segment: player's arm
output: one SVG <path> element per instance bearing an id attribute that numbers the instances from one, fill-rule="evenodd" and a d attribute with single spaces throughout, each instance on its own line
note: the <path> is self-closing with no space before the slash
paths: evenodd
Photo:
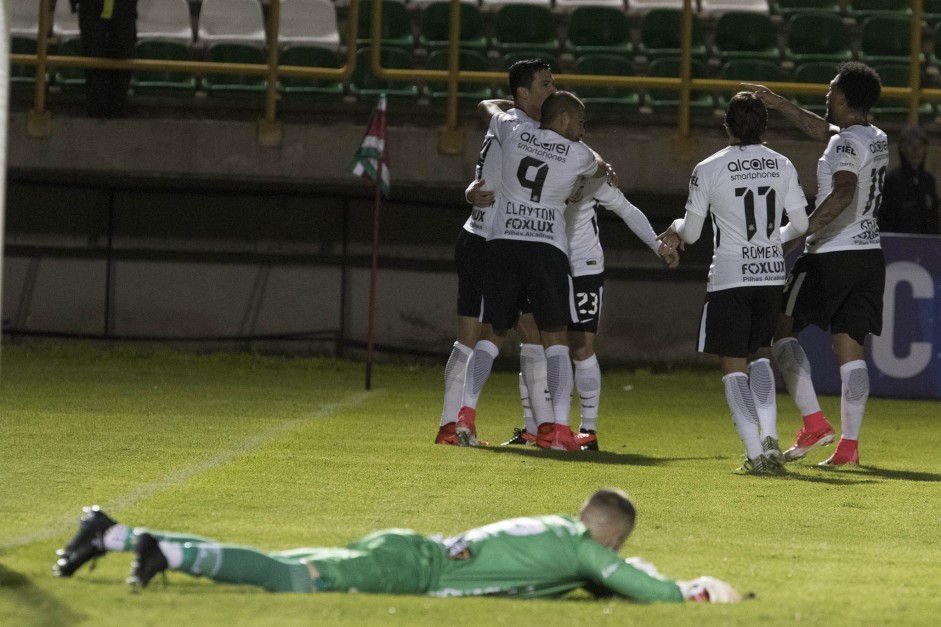
<path id="1" fill-rule="evenodd" d="M 493 191 L 482 189 L 486 185 L 486 181 L 482 179 L 478 180 L 474 179 L 465 191 L 465 197 L 468 203 L 478 207 L 487 207 L 493 204 L 495 196 Z"/>
<path id="2" fill-rule="evenodd" d="M 661 245 L 654 230 L 646 216 L 642 211 L 630 202 L 618 188 L 603 184 L 594 194 L 594 198 L 605 208 L 618 215 L 631 231 L 655 253 L 659 251 Z"/>
<path id="3" fill-rule="evenodd" d="M 833 173 L 831 191 L 809 216 L 809 223 L 805 235 L 810 235 L 827 226 L 850 204 L 856 193 L 858 178 L 854 172 L 847 170 L 841 170 Z"/>
<path id="4" fill-rule="evenodd" d="M 693 244 L 699 239 L 710 205 L 710 200 L 705 181 L 700 181 L 700 170 L 698 165 L 690 177 L 689 188 L 689 193 L 686 204 L 686 212 L 684 217 L 675 220 L 668 229 L 659 235 L 658 239 L 671 248 L 683 250 L 685 244 Z"/>
<path id="5" fill-rule="evenodd" d="M 488 124 L 493 116 L 499 113 L 505 112 L 512 108 L 514 104 L 512 100 L 498 99 L 482 100 L 478 105 L 477 110 L 478 114 L 483 122 Z"/>
<path id="6" fill-rule="evenodd" d="M 779 232 L 783 244 L 797 239 L 806 233 L 808 225 L 807 208 L 807 201 L 800 184 L 798 175 L 792 164 L 788 161 L 784 171 L 788 182 L 784 201 L 784 205 L 789 221 L 788 225 L 781 227 Z"/>
<path id="7" fill-rule="evenodd" d="M 758 97 L 767 108 L 779 111 L 782 115 L 799 129 L 812 138 L 826 142 L 832 134 L 836 133 L 839 129 L 828 122 L 823 118 L 816 114 L 800 107 L 788 99 L 773 92 L 765 86 L 756 84 L 742 83 L 745 87 L 753 89 Z"/>

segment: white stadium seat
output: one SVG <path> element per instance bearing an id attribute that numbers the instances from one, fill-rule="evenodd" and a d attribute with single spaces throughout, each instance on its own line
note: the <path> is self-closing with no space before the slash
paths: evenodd
<path id="1" fill-rule="evenodd" d="M 203 0 L 199 14 L 197 39 L 201 44 L 208 45 L 219 43 L 240 43 L 260 46 L 264 46 L 266 40 L 263 10 L 259 0 Z"/>
<path id="2" fill-rule="evenodd" d="M 340 48 L 340 35 L 338 30 L 336 10 L 334 4 L 331 0 L 282 0 L 280 5 L 279 44 L 283 45 L 292 44 L 312 45 L 336 51 Z"/>
<path id="3" fill-rule="evenodd" d="M 139 40 L 154 39 L 164 39 L 189 44 L 193 42 L 193 34 L 189 4 L 187 0 L 139 0 L 138 5 L 137 34 Z"/>
<path id="4" fill-rule="evenodd" d="M 53 19 L 52 35 L 62 40 L 80 37 L 80 32 L 77 13 L 72 13 L 69 2 L 65 0 L 56 3 Z"/>
<path id="5" fill-rule="evenodd" d="M 699 0 L 700 4 L 700 14 L 705 17 L 716 17 L 721 14 L 727 12 L 753 12 L 757 13 L 770 14 L 770 8 L 767 0 Z"/>
<path id="6" fill-rule="evenodd" d="M 683 5 L 683 0 L 626 0 L 627 8 L 629 14 L 645 14 L 653 9 L 682 9 Z M 694 13 L 697 9 L 697 4 L 696 0 L 692 0 L 691 7 Z"/>
<path id="7" fill-rule="evenodd" d="M 565 12 L 570 12 L 579 7 L 586 6 L 599 6 L 615 8 L 621 10 L 625 9 L 625 4 L 624 0 L 555 0 L 555 7 L 558 11 Z"/>

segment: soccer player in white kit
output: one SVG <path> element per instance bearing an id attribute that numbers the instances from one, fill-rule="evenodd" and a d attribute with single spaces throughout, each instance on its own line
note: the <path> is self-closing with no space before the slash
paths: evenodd
<path id="1" fill-rule="evenodd" d="M 455 259 L 458 277 L 458 335 L 446 365 L 444 399 L 435 444 L 457 445 L 456 423 L 462 395 L 467 363 L 481 334 L 482 324 L 484 269 L 483 259 L 485 242 L 490 233 L 493 216 L 494 187 L 501 182 L 502 149 L 489 131 L 485 136 L 475 171 L 475 178 L 464 194 L 473 208 L 459 235 L 455 249 Z M 530 313 L 521 316 L 516 328 L 521 335 L 519 387 L 525 421 L 534 439 L 537 429 L 537 414 L 544 420 L 551 420 L 551 409 L 546 393 L 546 358 L 533 317 Z M 548 62 L 538 59 L 517 61 L 508 71 L 508 80 L 513 99 L 509 113 L 520 121 L 538 125 L 542 101 L 556 89 Z"/>
<path id="2" fill-rule="evenodd" d="M 773 354 L 788 390 L 803 415 L 803 426 L 798 432 L 794 445 L 784 453 L 787 462 L 802 458 L 813 448 L 831 443 L 835 434 L 832 426 L 823 415 L 811 380 L 810 365 L 796 335 L 810 323 L 830 332 L 842 379 L 841 410 L 842 435 L 835 453 L 818 465 L 827 466 L 859 464 L 858 441 L 869 390 L 869 378 L 864 345 L 867 334 L 881 334 L 885 265 L 877 219 L 889 154 L 886 134 L 868 121 L 868 114 L 881 95 L 881 81 L 876 71 L 861 62 L 841 63 L 827 93 L 826 120 L 759 85 L 753 86 L 766 106 L 777 110 L 809 136 L 829 142 L 818 164 L 816 206 L 810 217 L 805 250 L 792 269 L 785 292 L 783 313 L 775 337 Z"/>
<path id="3" fill-rule="evenodd" d="M 467 368 L 463 399 L 457 425 L 459 444 L 477 446 L 476 422 L 476 403 L 508 330 L 516 322 L 523 299 L 529 297 L 541 335 L 547 360 L 547 379 L 554 419 L 550 447 L 565 450 L 579 450 L 569 424 L 572 383 L 566 327 L 573 319 L 564 211 L 580 177 L 604 177 L 608 166 L 590 149 L 579 141 L 584 131 L 585 106 L 569 92 L 557 92 L 547 97 L 543 105 L 540 127 L 521 123 L 506 114 L 494 115 L 490 128 L 503 150 L 502 183 L 494 204 L 495 212 L 491 235 L 487 245 L 487 279 L 485 283 L 483 321 L 489 325 L 489 336 L 478 342 Z"/>
<path id="4" fill-rule="evenodd" d="M 691 175 L 685 217 L 675 221 L 661 237 L 670 245 L 692 244 L 699 238 L 704 221 L 711 214 L 714 233 L 714 254 L 707 281 L 707 293 L 701 316 L 697 347 L 699 351 L 719 355 L 726 397 L 737 431 L 747 450 L 744 471 L 759 475 L 784 473 L 783 458 L 777 439 L 774 379 L 769 359 L 771 343 L 778 319 L 786 273 L 782 243 L 800 237 L 807 228 L 806 202 L 795 168 L 787 158 L 763 145 L 761 137 L 767 126 L 767 109 L 754 92 L 740 92 L 730 100 L 724 121 L 731 144 L 698 164 Z M 785 211 L 790 223 L 781 227 Z"/>

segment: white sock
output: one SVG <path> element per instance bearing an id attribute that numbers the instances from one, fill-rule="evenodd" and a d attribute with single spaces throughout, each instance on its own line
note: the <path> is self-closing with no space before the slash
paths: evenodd
<path id="1" fill-rule="evenodd" d="M 572 367 L 569 355 L 569 348 L 564 345 L 552 345 L 545 350 L 547 361 L 547 379 L 548 387 L 552 401 L 553 415 L 556 424 L 570 425 L 569 416 L 571 404 L 571 396 L 573 385 Z"/>
<path id="2" fill-rule="evenodd" d="M 115 524 L 105 531 L 103 537 L 103 548 L 107 551 L 125 551 L 130 550 L 127 541 L 129 534 L 129 526 L 121 524 Z"/>
<path id="3" fill-rule="evenodd" d="M 813 385 L 811 377 L 811 367 L 804 351 L 796 338 L 790 337 L 775 341 L 772 348 L 772 355 L 778 367 L 789 393 L 804 417 L 820 411 L 820 406 Z"/>
<path id="4" fill-rule="evenodd" d="M 769 359 L 762 358 L 751 362 L 748 366 L 749 385 L 754 399 L 755 407 L 760 428 L 760 437 L 762 441 L 768 437 L 778 439 L 776 424 L 776 398 L 774 378 L 772 369 Z"/>
<path id="5" fill-rule="evenodd" d="M 456 421 L 461 405 L 466 368 L 470 356 L 473 352 L 471 348 L 455 341 L 445 369 L 444 378 L 445 385 L 444 392 L 444 401 L 440 421 L 441 426 Z"/>
<path id="6" fill-rule="evenodd" d="M 177 542 L 165 541 L 159 541 L 158 545 L 165 558 L 167 559 L 169 569 L 177 569 L 182 565 L 183 559 L 183 548 L 181 544 Z"/>
<path id="7" fill-rule="evenodd" d="M 528 418 L 524 412 L 525 426 L 527 431 L 534 435 L 538 432 L 537 425 L 546 422 L 554 422 L 551 400 L 547 392 L 547 364 L 546 353 L 541 344 L 520 344 L 520 354 L 521 372 L 528 395 L 531 412 Z"/>
<path id="8" fill-rule="evenodd" d="M 841 417 L 842 439 L 858 440 L 866 404 L 869 395 L 870 387 L 868 368 L 864 360 L 854 360 L 841 366 L 840 371 L 842 383 Z"/>
<path id="9" fill-rule="evenodd" d="M 723 380 L 727 402 L 732 413 L 732 418 L 740 437 L 746 448 L 746 454 L 749 459 L 753 459 L 761 455 L 763 451 L 759 440 L 759 425 L 752 394 L 749 387 L 748 378 L 745 373 L 735 372 L 723 376 Z"/>
<path id="10" fill-rule="evenodd" d="M 601 369 L 595 354 L 582 361 L 574 361 L 575 371 L 574 379 L 575 387 L 578 393 L 580 402 L 580 413 L 581 421 L 580 428 L 595 431 L 599 408 L 601 385 Z"/>
<path id="11" fill-rule="evenodd" d="M 476 407 L 482 389 L 490 374 L 493 363 L 499 352 L 495 344 L 487 340 L 478 341 L 472 354 L 467 363 L 462 398 L 462 406 Z"/>

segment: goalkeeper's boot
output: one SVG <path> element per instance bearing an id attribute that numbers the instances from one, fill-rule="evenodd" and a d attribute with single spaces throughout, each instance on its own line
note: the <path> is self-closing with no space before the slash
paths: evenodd
<path id="1" fill-rule="evenodd" d="M 570 426 L 556 423 L 554 427 L 553 439 L 550 447 L 552 450 L 575 451 L 581 451 L 580 446 L 571 430 Z"/>
<path id="2" fill-rule="evenodd" d="M 522 445 L 535 444 L 536 440 L 536 436 L 532 435 L 523 428 L 514 428 L 512 437 L 501 444 L 502 446 L 515 445 Z"/>
<path id="3" fill-rule="evenodd" d="M 859 465 L 858 441 L 852 440 L 847 440 L 841 438 L 834 453 L 827 459 L 817 464 L 819 466 Z"/>
<path id="4" fill-rule="evenodd" d="M 63 548 L 57 551 L 59 558 L 53 567 L 54 575 L 62 577 L 69 577 L 84 564 L 90 560 L 95 560 L 106 553 L 103 543 L 103 537 L 106 530 L 117 523 L 104 513 L 98 505 L 84 507 L 78 531 L 69 543 Z"/>
<path id="5" fill-rule="evenodd" d="M 435 444 L 448 445 L 456 446 L 458 442 L 456 431 L 456 423 L 452 422 L 439 427 L 439 430 L 435 439 Z"/>
<path id="6" fill-rule="evenodd" d="M 551 422 L 546 422 L 538 425 L 537 435 L 534 443 L 538 448 L 548 449 L 552 446 L 555 430 L 555 424 Z"/>
<path id="7" fill-rule="evenodd" d="M 135 559 L 131 566 L 131 575 L 126 582 L 138 588 L 145 588 L 156 574 L 163 573 L 169 566 L 168 561 L 160 549 L 158 540 L 149 533 L 143 533 L 138 537 L 135 552 Z"/>
<path id="8" fill-rule="evenodd" d="M 736 470 L 739 473 L 760 476 L 773 476 L 778 473 L 773 472 L 768 466 L 768 462 L 764 455 L 759 455 L 754 458 L 747 458 L 742 466 Z"/>
<path id="9" fill-rule="evenodd" d="M 769 436 L 762 440 L 762 446 L 763 452 L 761 456 L 765 458 L 766 466 L 775 474 L 786 474 L 784 465 L 785 461 L 784 456 L 779 447 L 778 440 Z"/>
<path id="10" fill-rule="evenodd" d="M 581 451 L 598 451 L 599 449 L 598 442 L 595 430 L 592 430 L 581 428 L 579 433 L 575 434 L 576 441 L 579 445 Z"/>
<path id="11" fill-rule="evenodd" d="M 468 406 L 462 406 L 458 414 L 458 418 L 456 427 L 457 446 L 466 447 L 487 446 L 488 442 L 482 441 L 478 438 L 476 430 L 476 413 L 475 409 Z"/>
<path id="12" fill-rule="evenodd" d="M 802 427 L 797 433 L 796 440 L 793 446 L 784 452 L 784 457 L 787 462 L 795 461 L 804 457 L 810 451 L 819 446 L 826 446 L 833 442 L 835 435 L 833 428 L 828 421 L 824 420 L 824 425 L 813 429 L 806 427 Z"/>

